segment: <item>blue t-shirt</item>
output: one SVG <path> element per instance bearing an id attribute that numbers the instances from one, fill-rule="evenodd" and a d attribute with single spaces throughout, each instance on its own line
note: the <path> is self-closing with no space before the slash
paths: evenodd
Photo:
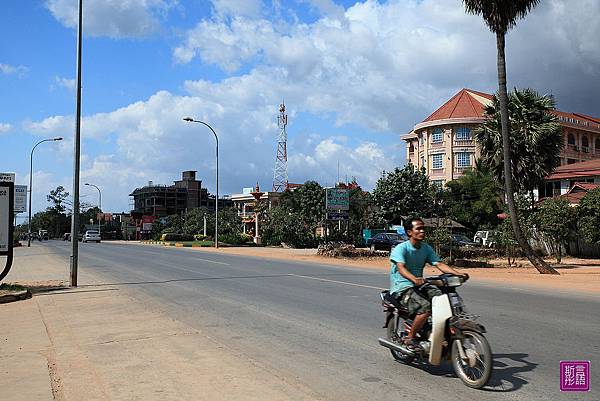
<path id="1" fill-rule="evenodd" d="M 439 258 L 431 246 L 426 243 L 422 242 L 419 248 L 415 248 L 410 241 L 405 241 L 394 248 L 390 255 L 391 266 L 390 279 L 390 293 L 397 293 L 407 288 L 414 286 L 414 283 L 402 276 L 397 269 L 395 262 L 403 263 L 407 269 L 416 277 L 422 277 L 424 266 L 427 263 L 435 265 L 439 262 Z"/>

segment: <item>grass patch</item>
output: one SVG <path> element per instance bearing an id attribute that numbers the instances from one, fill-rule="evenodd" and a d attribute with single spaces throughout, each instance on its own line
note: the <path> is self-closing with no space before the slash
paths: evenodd
<path id="1" fill-rule="evenodd" d="M 0 290 L 11 291 L 23 291 L 27 289 L 26 287 L 16 284 L 4 283 L 2 284 L 0 284 Z"/>

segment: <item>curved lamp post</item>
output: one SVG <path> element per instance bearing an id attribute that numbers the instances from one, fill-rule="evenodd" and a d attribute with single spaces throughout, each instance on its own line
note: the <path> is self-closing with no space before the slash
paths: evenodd
<path id="1" fill-rule="evenodd" d="M 99 193 L 99 206 L 100 212 L 102 212 L 101 199 L 101 191 L 99 187 L 93 184 L 87 183 L 86 183 L 83 185 L 90 186 L 91 186 L 97 189 Z M 98 231 L 101 236 L 100 222 L 100 220 L 98 217 Z"/>
<path id="2" fill-rule="evenodd" d="M 33 154 L 36 147 L 42 143 L 52 141 L 60 141 L 64 138 L 60 137 L 56 137 L 54 138 L 45 139 L 40 141 L 35 144 L 31 151 L 30 157 L 30 161 L 29 194 L 28 229 L 28 247 L 32 246 L 31 245 L 31 229 L 32 199 L 32 172 Z"/>
<path id="3" fill-rule="evenodd" d="M 195 120 L 191 117 L 187 117 L 182 119 L 187 122 L 198 123 L 202 124 L 206 126 L 211 130 L 214 135 L 216 142 L 216 185 L 215 208 L 215 248 L 218 248 L 218 197 L 219 191 L 218 193 L 219 185 L 219 160 L 218 141 L 218 137 L 216 133 L 212 127 L 204 121 Z"/>

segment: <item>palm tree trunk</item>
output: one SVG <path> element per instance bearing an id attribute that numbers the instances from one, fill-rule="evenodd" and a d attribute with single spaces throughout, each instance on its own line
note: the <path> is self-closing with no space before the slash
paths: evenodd
<path id="1" fill-rule="evenodd" d="M 496 32 L 497 46 L 497 60 L 499 91 L 498 92 L 500 107 L 504 170 L 505 186 L 508 208 L 513 230 L 517 241 L 529 260 L 541 274 L 560 274 L 544 261 L 536 256 L 522 232 L 518 218 L 514 198 L 514 194 L 511 165 L 510 144 L 510 129 L 508 113 L 508 98 L 506 80 L 505 45 L 505 32 Z"/>

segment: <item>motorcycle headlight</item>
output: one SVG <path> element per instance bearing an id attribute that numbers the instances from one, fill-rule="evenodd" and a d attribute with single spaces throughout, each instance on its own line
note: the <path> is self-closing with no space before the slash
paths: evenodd
<path id="1" fill-rule="evenodd" d="M 451 287 L 455 287 L 460 286 L 462 285 L 462 281 L 460 277 L 458 276 L 449 276 L 451 277 L 447 277 L 447 285 Z"/>

